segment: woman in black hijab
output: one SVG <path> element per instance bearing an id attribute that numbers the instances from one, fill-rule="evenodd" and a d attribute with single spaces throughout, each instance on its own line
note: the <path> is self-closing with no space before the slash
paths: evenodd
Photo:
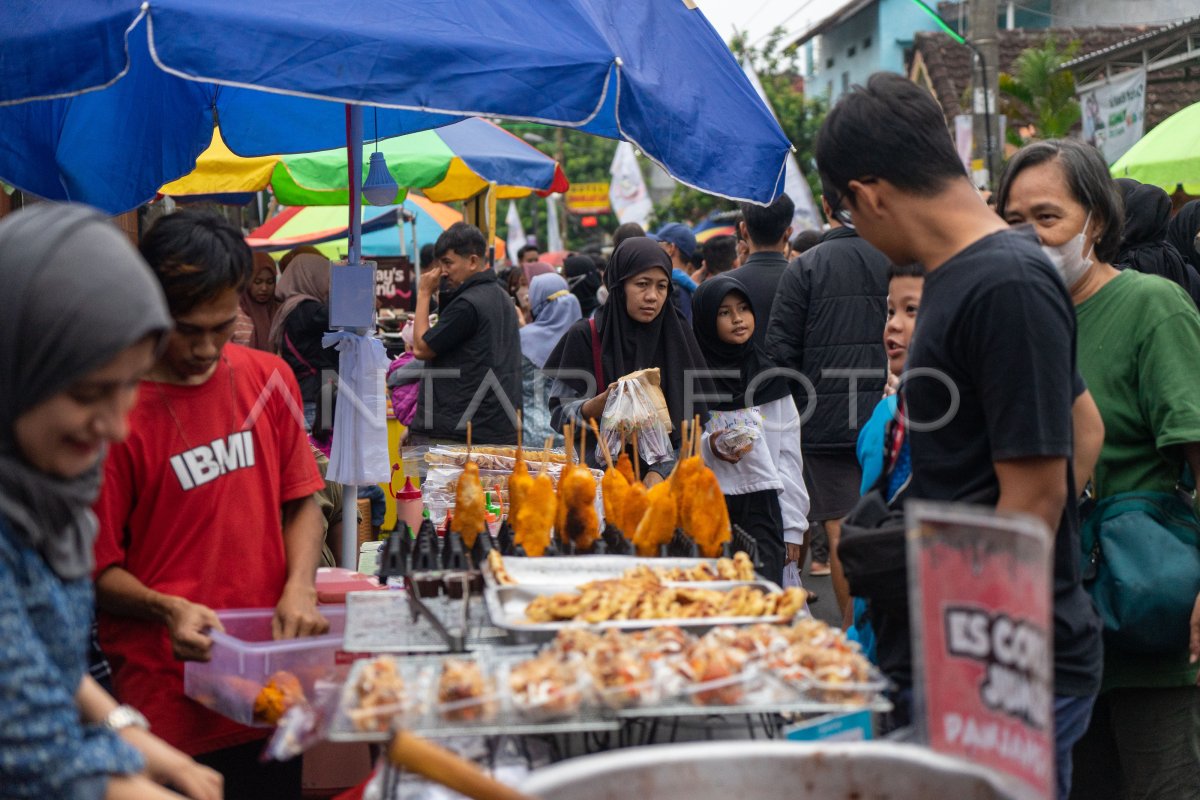
<path id="1" fill-rule="evenodd" d="M 707 367 L 692 332 L 672 302 L 671 262 L 657 243 L 643 236 L 624 241 L 613 254 L 605 270 L 604 281 L 609 290 L 609 298 L 592 319 L 581 319 L 568 330 L 547 360 L 546 368 L 554 379 L 548 400 L 554 429 L 562 430 L 565 424 L 587 425 L 590 419 L 600 419 L 610 388 L 596 394 L 595 387 L 610 387 L 616 380 L 637 370 L 659 367 L 661 384 L 674 429 L 671 435 L 673 447 L 679 448 L 680 422 L 707 411 L 702 399 L 712 390 L 703 373 Z M 669 474 L 674 465 L 673 459 L 653 465 L 641 464 L 647 487 Z M 588 463 L 597 466 L 594 450 L 588 447 Z"/>
<path id="2" fill-rule="evenodd" d="M 571 292 L 578 298 L 584 319 L 590 316 L 599 304 L 596 292 L 601 287 L 601 278 L 592 259 L 588 255 L 569 255 L 564 262 L 564 274 Z"/>
<path id="3" fill-rule="evenodd" d="M 1200 236 L 1200 200 L 1193 200 L 1184 205 L 1169 224 L 1167 238 L 1190 264 L 1195 269 L 1200 273 L 1200 242 L 1197 237 Z"/>
<path id="4" fill-rule="evenodd" d="M 701 283 L 693 298 L 693 321 L 697 341 L 713 374 L 714 398 L 702 439 L 702 454 L 718 478 L 732 521 L 756 539 L 763 574 L 777 582 L 782 580 L 785 563 L 798 559 L 808 525 L 809 497 L 804 484 L 799 415 L 788 384 L 782 376 L 764 377 L 773 368 L 760 347 L 754 344 L 755 312 L 746 287 L 732 275 L 720 274 Z"/>
<path id="5" fill-rule="evenodd" d="M 1129 269 L 1166 278 L 1182 286 L 1196 305 L 1200 308 L 1200 275 L 1168 239 L 1169 216 L 1171 207 L 1170 197 L 1161 188 L 1126 178 L 1116 180 L 1124 202 L 1125 218 L 1120 251 L 1113 265 L 1120 269 Z"/>

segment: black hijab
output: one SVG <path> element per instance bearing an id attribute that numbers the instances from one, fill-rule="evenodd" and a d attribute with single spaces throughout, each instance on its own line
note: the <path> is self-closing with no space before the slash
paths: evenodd
<path id="1" fill-rule="evenodd" d="M 1191 265 L 1195 269 L 1200 270 L 1200 254 L 1197 250 L 1196 236 L 1200 231 L 1200 200 L 1193 200 L 1184 205 L 1173 219 L 1169 222 L 1167 238 Z"/>
<path id="2" fill-rule="evenodd" d="M 596 294 L 601 284 L 601 279 L 593 261 L 588 255 L 569 255 L 564 261 L 563 271 L 571 292 L 578 298 L 584 318 L 589 317 L 599 304 Z"/>
<path id="3" fill-rule="evenodd" d="M 609 290 L 609 299 L 597 310 L 594 320 L 600 345 L 603 376 L 599 391 L 621 377 L 638 370 L 655 367 L 660 369 L 661 385 L 672 421 L 677 424 L 671 438 L 678 443 L 678 423 L 694 414 L 705 414 L 707 408 L 703 401 L 693 399 L 690 410 L 686 405 L 688 380 L 692 382 L 691 398 L 712 394 L 712 385 L 703 374 L 708 369 L 694 335 L 673 303 L 670 259 L 656 242 L 644 237 L 635 237 L 622 242 L 610 259 L 605 270 L 604 281 Z M 660 269 L 668 280 L 668 294 L 661 312 L 651 323 L 641 323 L 629 316 L 626 308 L 625 281 L 650 269 Z M 559 344 L 546 362 L 557 370 L 581 370 L 594 372 L 589 320 L 577 322 Z M 584 382 L 564 378 L 564 382 L 580 390 Z"/>
<path id="4" fill-rule="evenodd" d="M 774 367 L 753 338 L 740 345 L 722 341 L 717 332 L 717 322 L 720 305 L 730 293 L 736 293 L 744 299 L 757 319 L 757 314 L 747 288 L 733 275 L 720 274 L 702 282 L 693 296 L 693 323 L 697 341 L 710 369 L 735 374 L 711 377 L 715 393 L 732 399 L 708 404 L 711 410 L 738 410 L 752 405 L 761 405 L 791 395 L 786 380 L 781 376 L 764 379 L 755 384 L 751 403 L 746 400 L 746 389 L 759 374 Z"/>
<path id="5" fill-rule="evenodd" d="M 1140 183 L 1131 179 L 1117 179 L 1124 203 L 1125 217 L 1119 254 L 1115 262 L 1116 266 L 1166 278 L 1182 286 L 1196 303 L 1200 306 L 1200 276 L 1179 251 L 1168 240 L 1169 217 L 1171 206 L 1170 196 L 1159 187 Z"/>

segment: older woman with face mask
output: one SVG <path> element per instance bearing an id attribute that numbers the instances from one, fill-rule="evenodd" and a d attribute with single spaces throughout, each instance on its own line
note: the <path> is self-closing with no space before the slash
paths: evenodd
<path id="1" fill-rule="evenodd" d="M 1130 492 L 1173 493 L 1186 466 L 1200 475 L 1200 375 L 1193 364 L 1200 349 L 1200 314 L 1182 288 L 1164 278 L 1112 267 L 1122 235 L 1122 201 L 1097 150 L 1070 139 L 1029 144 L 1011 159 L 999 186 L 997 210 L 1010 224 L 1031 223 L 1069 291 L 1077 313 L 1077 365 L 1093 396 L 1104 421 L 1105 440 L 1093 479 L 1097 501 Z M 1110 638 L 1106 641 L 1103 684 L 1085 735 L 1076 746 L 1072 797 L 1200 798 L 1200 697 L 1195 660 L 1200 654 L 1200 601 L 1198 597 L 1191 623 L 1191 645 L 1184 635 L 1170 654 L 1149 654 L 1123 649 Z M 1196 513 L 1181 502 L 1181 514 Z"/>
<path id="2" fill-rule="evenodd" d="M 160 288 L 136 251 L 100 213 L 80 206 L 40 204 L 0 221 L 0 386 L 0 575 L 0 793 L 9 798 L 178 798 L 158 784 L 167 782 L 190 797 L 214 800 L 222 795 L 221 777 L 150 734 L 137 710 L 119 704 L 87 674 L 86 657 L 93 615 L 92 546 L 98 526 L 90 508 L 97 497 L 106 443 L 124 438 L 139 379 L 153 365 L 158 345 L 171 324 Z"/>

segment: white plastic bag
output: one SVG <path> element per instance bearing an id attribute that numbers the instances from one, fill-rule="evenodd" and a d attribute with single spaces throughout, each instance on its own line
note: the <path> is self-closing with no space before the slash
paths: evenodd
<path id="1" fill-rule="evenodd" d="M 749 408 L 732 411 L 713 411 L 705 425 L 706 432 L 710 434 L 714 448 L 721 455 L 728 458 L 740 458 L 750 451 L 763 433 L 763 423 L 761 414 L 758 408 Z"/>
<path id="2" fill-rule="evenodd" d="M 783 572 L 782 584 L 783 588 L 802 588 L 801 578 L 799 566 L 796 561 L 792 561 L 785 564 Z"/>
<path id="3" fill-rule="evenodd" d="M 604 461 L 602 447 L 606 447 L 614 459 L 619 455 L 622 441 L 631 442 L 636 432 L 640 458 L 651 466 L 669 460 L 674 452 L 666 425 L 662 421 L 658 408 L 644 382 L 635 378 L 621 378 L 609 395 L 602 413 L 600 427 L 602 441 L 597 443 L 597 454 L 600 461 Z"/>
<path id="4" fill-rule="evenodd" d="M 326 347 L 335 346 L 340 354 L 337 407 L 335 411 L 333 439 L 326 480 L 349 485 L 387 484 L 391 476 L 391 461 L 389 457 L 386 421 L 386 372 L 390 362 L 382 344 L 377 338 L 341 331 L 326 333 L 321 342 Z"/>

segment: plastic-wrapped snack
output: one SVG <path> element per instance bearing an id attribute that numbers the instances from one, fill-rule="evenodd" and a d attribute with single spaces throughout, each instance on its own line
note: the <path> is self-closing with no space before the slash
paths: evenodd
<path id="1" fill-rule="evenodd" d="M 651 665 L 614 630 L 586 655 L 586 665 L 601 703 L 610 708 L 618 710 L 656 701 L 658 694 Z"/>
<path id="2" fill-rule="evenodd" d="M 548 720 L 572 715 L 578 711 L 583 701 L 583 678 L 585 673 L 576 670 L 556 657 L 554 653 L 549 651 L 536 657 L 513 666 L 509 673 L 509 685 L 514 707 L 524 716 L 541 720 Z"/>
<path id="3" fill-rule="evenodd" d="M 494 686 L 491 680 L 485 676 L 479 664 L 473 661 L 454 659 L 447 659 L 444 664 L 438 681 L 437 696 L 440 716 L 449 721 L 462 722 L 480 722 L 492 719 L 497 711 Z"/>
<path id="4" fill-rule="evenodd" d="M 409 700 L 404 679 L 399 673 L 395 661 L 388 657 L 379 657 L 364 664 L 359 670 L 356 681 L 346 689 L 349 694 L 347 716 L 357 729 L 363 731 L 388 731 L 392 726 L 393 720 L 407 712 Z"/>
<path id="5" fill-rule="evenodd" d="M 678 670 L 692 683 L 686 691 L 696 705 L 715 706 L 719 705 L 730 706 L 741 703 L 746 693 L 745 671 L 750 659 L 746 653 L 737 649 L 727 648 L 711 640 L 702 639 L 690 647 Z"/>
<path id="6" fill-rule="evenodd" d="M 710 435 L 713 448 L 726 458 L 739 458 L 750 451 L 763 433 L 763 423 L 761 414 L 757 408 L 749 408 L 729 411 L 713 411 L 705 425 L 706 432 Z"/>

